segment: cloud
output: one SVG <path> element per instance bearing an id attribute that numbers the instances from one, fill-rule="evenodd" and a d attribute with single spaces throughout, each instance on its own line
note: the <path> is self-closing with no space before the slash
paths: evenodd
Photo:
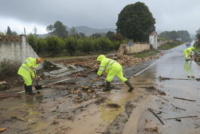
<path id="1" fill-rule="evenodd" d="M 23 27 L 26 27 L 27 31 L 31 31 L 35 27 L 37 27 L 39 33 L 45 33 L 47 25 L 53 24 L 58 20 L 68 27 L 85 25 L 94 28 L 116 28 L 116 24 L 118 17 L 118 15 L 123 8 L 129 4 L 134 4 L 137 0 L 55 0 L 33 0 L 35 1 L 27 0 L 14 1 L 12 0 L 2 0 L 0 6 L 0 23 L 1 21 L 0 31 L 6 30 L 8 25 L 11 27 L 11 30 L 23 33 Z M 200 11 L 199 13 L 200 5 L 200 1 L 198 0 L 139 0 L 142 2 L 148 7 L 153 16 L 156 20 L 156 26 L 155 24 L 157 30 L 187 30 L 194 33 L 200 28 L 199 21 L 200 23 Z"/>
<path id="2" fill-rule="evenodd" d="M 19 34 L 25 34 L 34 33 L 33 30 L 34 27 L 38 28 L 37 29 L 37 33 L 47 33 L 46 30 L 46 26 L 42 25 L 39 25 L 35 23 L 29 23 L 25 22 L 10 18 L 0 18 L 0 22 L 5 25 L 0 25 L 0 32 L 2 32 L 6 33 L 7 27 L 9 26 L 11 30 L 17 32 Z M 1 30 L 2 29 L 4 30 Z"/>

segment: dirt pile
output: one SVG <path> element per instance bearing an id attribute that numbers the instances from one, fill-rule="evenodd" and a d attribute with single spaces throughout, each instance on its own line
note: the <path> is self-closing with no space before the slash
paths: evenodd
<path id="1" fill-rule="evenodd" d="M 127 49 L 126 44 L 121 44 L 117 52 L 117 57 L 120 57 L 127 54 L 128 50 Z"/>
<path id="2" fill-rule="evenodd" d="M 85 57 L 72 59 L 65 59 L 56 61 L 56 63 L 64 65 L 68 65 L 71 64 L 73 65 L 85 67 L 92 68 L 92 70 L 94 70 L 98 69 L 99 65 L 97 61 L 96 60 L 97 56 L 90 56 Z M 138 58 L 134 57 L 131 55 L 125 55 L 123 54 L 119 56 L 116 54 L 112 54 L 114 55 L 105 55 L 109 58 L 113 59 L 117 61 L 122 65 L 127 66 L 138 64 L 138 63 L 154 59 L 158 59 L 159 57 L 159 55 L 151 56 L 144 58 Z"/>

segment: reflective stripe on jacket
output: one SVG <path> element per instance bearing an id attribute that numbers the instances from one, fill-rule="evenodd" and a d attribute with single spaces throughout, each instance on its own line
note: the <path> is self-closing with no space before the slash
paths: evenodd
<path id="1" fill-rule="evenodd" d="M 36 58 L 28 57 L 30 58 L 27 58 L 23 64 L 21 66 L 18 71 L 18 74 L 24 77 L 28 77 L 29 74 L 31 77 L 35 77 L 35 70 L 30 68 L 32 67 L 36 67 L 39 65 L 37 64 L 36 63 Z"/>
<path id="2" fill-rule="evenodd" d="M 102 75 L 102 74 L 104 70 L 107 74 L 108 73 L 110 68 L 112 67 L 115 62 L 116 64 L 116 61 L 108 58 L 105 58 L 101 61 L 99 69 L 97 73 L 97 75 L 100 75 L 98 76 Z"/>

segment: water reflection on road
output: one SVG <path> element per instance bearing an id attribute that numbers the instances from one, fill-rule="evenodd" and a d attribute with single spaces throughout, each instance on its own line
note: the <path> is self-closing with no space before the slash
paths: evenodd
<path id="1" fill-rule="evenodd" d="M 171 103 L 165 110 L 166 114 L 162 114 L 162 119 L 185 116 L 198 116 L 200 112 L 199 107 L 200 99 L 199 95 L 200 95 L 199 81 L 195 79 L 200 77 L 200 69 L 198 65 L 193 61 L 190 61 L 186 62 L 184 58 L 183 50 L 185 49 L 185 45 L 181 45 L 181 46 L 175 48 L 169 51 L 165 52 L 165 55 L 159 59 L 159 61 L 141 74 L 137 76 L 139 77 L 148 78 L 152 78 L 157 85 L 158 85 L 161 90 L 165 91 L 167 95 L 166 97 L 169 101 L 169 105 Z M 162 132 L 167 134 L 169 133 L 173 134 L 180 133 L 194 133 L 199 129 L 195 127 L 195 123 L 196 124 L 200 123 L 199 119 L 192 119 L 188 118 L 190 119 L 184 119 L 181 123 L 173 120 L 168 120 L 165 122 L 170 124 L 163 126 L 163 130 Z M 186 110 L 184 111 L 173 111 L 172 108 L 172 104 L 184 109 Z M 193 100 L 195 101 L 187 101 L 175 99 L 175 97 L 183 98 Z M 157 78 L 162 77 L 171 78 L 171 79 L 163 81 L 161 81 Z M 170 131 L 169 129 L 170 126 Z"/>

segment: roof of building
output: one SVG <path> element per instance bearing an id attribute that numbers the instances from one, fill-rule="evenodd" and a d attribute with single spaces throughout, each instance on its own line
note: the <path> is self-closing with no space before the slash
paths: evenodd
<path id="1" fill-rule="evenodd" d="M 154 31 L 149 34 L 150 36 L 153 35 L 157 35 L 157 32 Z"/>
<path id="2" fill-rule="evenodd" d="M 22 40 L 22 36 L 21 35 L 19 36 L 0 36 L 0 42 L 21 42 Z"/>

